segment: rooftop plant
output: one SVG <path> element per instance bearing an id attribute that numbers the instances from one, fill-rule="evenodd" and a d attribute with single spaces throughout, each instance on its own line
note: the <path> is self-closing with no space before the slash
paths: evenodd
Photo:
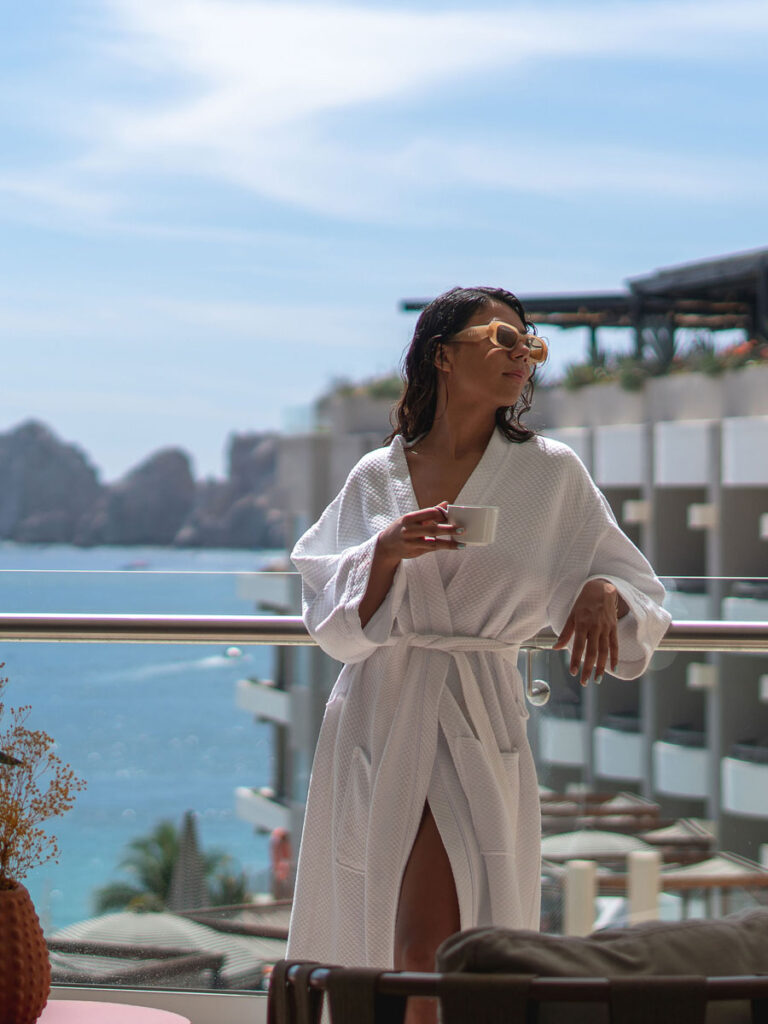
<path id="1" fill-rule="evenodd" d="M 616 381 L 627 391 L 640 391 L 649 378 L 690 371 L 700 372 L 710 375 L 717 375 L 725 371 L 760 364 L 768 365 L 768 344 L 757 339 L 749 339 L 718 350 L 710 337 L 701 336 L 696 338 L 683 350 L 679 350 L 670 362 L 653 357 L 641 359 L 624 355 L 603 358 L 599 363 L 592 361 L 569 364 L 560 380 L 552 382 L 561 385 L 570 390 L 601 382 Z"/>

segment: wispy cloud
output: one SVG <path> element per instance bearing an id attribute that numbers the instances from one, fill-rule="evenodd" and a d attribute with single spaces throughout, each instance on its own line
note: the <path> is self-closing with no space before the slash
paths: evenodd
<path id="1" fill-rule="evenodd" d="M 177 73 L 200 87 L 197 94 L 143 118 L 140 113 L 116 126 L 115 137 L 128 145 L 197 141 L 212 129 L 222 136 L 230 126 L 235 136 L 337 110 L 412 94 L 416 90 L 452 81 L 460 74 L 491 75 L 503 66 L 530 66 L 545 58 L 588 59 L 602 57 L 641 59 L 674 55 L 675 59 L 727 60 L 754 47 L 758 37 L 768 32 L 768 7 L 756 0 L 738 0 L 734 3 L 646 2 L 517 5 L 514 11 L 424 11 L 317 3 L 235 2 L 228 0 L 108 0 L 117 28 L 126 33 L 119 53 L 135 63 Z"/>
<path id="2" fill-rule="evenodd" d="M 328 351 L 359 350 L 363 344 L 374 344 L 391 333 L 391 320 L 397 316 L 395 307 L 382 311 L 356 305 L 353 301 L 319 303 L 295 297 L 289 309 L 284 303 L 196 299 L 192 296 L 171 297 L 142 290 L 105 296 L 70 296 L 45 290 L 37 294 L 39 308 L 30 308 L 29 296 L 0 295 L 0 334 L 17 342 L 34 342 L 52 349 L 65 367 L 71 357 L 58 346 L 61 338 L 84 346 L 98 340 L 111 350 L 103 366 L 110 366 L 113 359 L 122 358 L 128 366 L 134 360 L 151 361 L 153 365 L 173 369 L 179 357 L 190 353 L 190 345 L 215 347 L 223 358 L 229 356 L 257 366 L 266 353 L 274 360 L 290 347 L 310 350 L 317 345 L 316 336 L 324 337 Z M 26 361 L 26 350 L 16 344 L 6 355 L 7 371 Z M 200 367 L 200 380 L 204 382 L 208 369 Z M 236 382 L 251 391 L 252 381 Z M 162 349 L 157 348 L 157 337 L 164 339 Z M 87 305 L 88 319 L 83 318 L 83 305 Z M 291 362 L 290 354 L 284 361 L 287 369 Z M 196 373 L 194 364 L 186 373 Z"/>
<path id="3" fill-rule="evenodd" d="M 524 153 L 503 142 L 494 146 L 494 160 L 478 161 L 478 146 L 462 143 L 447 145 L 440 139 L 414 148 L 411 156 L 414 178 L 420 177 L 429 162 L 435 161 L 443 168 L 442 175 L 449 180 L 513 192 L 553 196 L 590 194 L 627 197 L 647 195 L 677 200 L 738 201 L 739 197 L 765 200 L 768 196 L 768 183 L 764 161 L 748 159 L 738 154 L 711 153 L 703 157 L 671 152 L 651 146 L 640 148 L 602 141 L 569 142 L 566 150 L 550 136 L 539 138 L 528 136 Z"/>
<path id="4" fill-rule="evenodd" d="M 290 304 L 174 298 L 142 291 L 126 295 L 70 297 L 46 293 L 37 295 L 36 304 L 55 313 L 33 312 L 24 296 L 0 295 L 0 333 L 6 341 L 0 430 L 34 415 L 54 424 L 63 435 L 82 441 L 111 476 L 122 472 L 147 452 L 164 444 L 180 443 L 196 452 L 204 472 L 218 471 L 223 441 L 231 429 L 280 428 L 284 408 L 311 401 L 335 374 L 357 379 L 393 369 L 403 348 L 395 308 L 365 307 L 342 299 L 324 304 L 297 300 Z"/>
<path id="5" fill-rule="evenodd" d="M 115 208 L 115 200 L 104 190 L 97 190 L 92 187 L 84 188 L 82 182 L 74 181 L 68 182 L 66 172 L 49 170 L 24 174 L 0 175 L 0 200 L 6 200 L 12 207 L 21 204 L 28 209 L 36 210 L 41 217 L 52 211 L 73 217 L 102 218 L 112 214 Z"/>
<path id="6" fill-rule="evenodd" d="M 96 219 L 108 216 L 109 194 L 124 188 L 140 206 L 137 178 L 172 175 L 232 184 L 264 197 L 339 216 L 365 220 L 414 216 L 434 167 L 453 188 L 482 184 L 484 173 L 458 146 L 449 153 L 439 135 L 424 125 L 405 124 L 387 140 L 367 134 L 364 142 L 339 130 L 338 118 L 344 114 L 377 116 L 389 104 L 438 101 L 464 81 L 476 84 L 497 74 L 545 75 L 563 61 L 638 60 L 700 61 L 703 69 L 761 52 L 768 34 L 768 7 L 760 0 L 741 0 L 725 5 L 718 2 L 533 4 L 503 11 L 411 9 L 305 2 L 284 3 L 231 0 L 104 0 L 104 22 L 94 44 L 105 66 L 126 77 L 120 100 L 81 98 L 82 107 L 69 126 L 82 145 L 81 158 L 67 167 L 67 184 L 56 187 L 56 172 L 29 184 L 26 199 L 72 212 L 81 204 L 84 215 Z M 634 148 L 605 147 L 599 138 L 578 143 L 553 137 L 541 142 L 545 154 L 536 173 L 519 165 L 512 174 L 487 173 L 493 187 L 535 192 L 568 189 L 717 198 L 720 176 L 715 159 L 692 170 L 680 159 L 655 153 L 641 142 Z M 753 170 L 741 168 L 741 177 L 751 184 Z"/>
<path id="7" fill-rule="evenodd" d="M 0 112 L 5 147 L 0 182 L 0 215 L 9 222 L 0 294 L 0 333 L 5 339 L 3 417 L 54 416 L 66 436 L 82 439 L 105 466 L 123 468 L 155 445 L 183 436 L 208 466 L 218 465 L 220 441 L 233 426 L 279 425 L 283 407 L 311 400 L 333 374 L 361 379 L 395 366 L 413 319 L 397 316 L 395 296 L 434 294 L 453 283 L 506 282 L 522 291 L 615 287 L 623 275 L 699 255 L 757 245 L 768 193 L 758 123 L 768 26 L 766 0 L 477 0 L 488 7 L 437 0 L 288 0 L 44 0 L 55 23 L 39 52 L 38 5 L 18 5 L 22 57 L 2 68 L 2 88 L 15 102 Z M 574 331 L 553 345 L 556 355 L 583 343 Z"/>

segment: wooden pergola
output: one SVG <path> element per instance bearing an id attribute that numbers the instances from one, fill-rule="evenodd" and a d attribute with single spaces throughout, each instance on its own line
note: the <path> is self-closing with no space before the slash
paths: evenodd
<path id="1" fill-rule="evenodd" d="M 682 328 L 714 331 L 743 329 L 749 337 L 768 343 L 768 247 L 755 250 L 678 265 L 627 280 L 627 290 L 594 294 L 582 293 L 520 296 L 529 317 L 536 324 L 550 324 L 562 328 L 586 327 L 589 331 L 589 359 L 596 362 L 600 356 L 596 332 L 602 327 L 630 328 L 634 334 L 634 354 L 640 359 L 648 346 L 662 358 L 674 352 L 676 330 Z M 418 311 L 428 305 L 429 299 L 405 299 L 399 304 L 403 312 Z"/>

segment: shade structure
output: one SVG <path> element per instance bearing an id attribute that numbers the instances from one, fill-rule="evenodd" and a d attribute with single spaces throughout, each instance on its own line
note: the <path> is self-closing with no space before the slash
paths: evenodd
<path id="1" fill-rule="evenodd" d="M 624 856 L 631 852 L 641 850 L 652 850 L 651 846 L 635 836 L 620 833 L 596 830 L 578 830 L 576 831 L 547 836 L 542 839 L 542 857 L 551 861 L 563 861 L 575 859 L 589 859 L 612 858 Z"/>
<path id="2" fill-rule="evenodd" d="M 86 943 L 120 944 L 129 947 L 154 947 L 223 954 L 224 961 L 221 973 L 222 982 L 226 988 L 251 988 L 260 986 L 263 965 L 273 963 L 285 956 L 285 940 L 225 934 L 207 926 L 172 913 L 122 911 L 85 920 L 58 930 L 50 939 Z M 138 962 L 127 952 L 124 960 L 77 953 L 73 951 L 51 953 L 54 983 L 58 971 L 79 974 L 84 981 L 90 979 L 97 981 L 121 966 L 135 966 L 138 976 L 146 960 Z M 190 979 L 190 984 L 195 985 L 195 979 Z"/>

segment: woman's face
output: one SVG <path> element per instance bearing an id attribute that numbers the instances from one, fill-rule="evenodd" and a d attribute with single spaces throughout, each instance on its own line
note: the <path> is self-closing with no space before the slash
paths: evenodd
<path id="1" fill-rule="evenodd" d="M 512 406 L 517 402 L 531 374 L 532 365 L 529 359 L 529 349 L 521 342 L 514 350 L 494 346 L 488 337 L 481 340 L 463 341 L 451 341 L 444 349 L 449 376 L 447 383 L 449 396 L 480 402 L 494 410 L 503 406 Z M 462 329 L 489 324 L 493 320 L 500 320 L 515 327 L 524 335 L 526 328 L 519 315 L 510 306 L 495 300 L 490 300 L 478 308 Z"/>

